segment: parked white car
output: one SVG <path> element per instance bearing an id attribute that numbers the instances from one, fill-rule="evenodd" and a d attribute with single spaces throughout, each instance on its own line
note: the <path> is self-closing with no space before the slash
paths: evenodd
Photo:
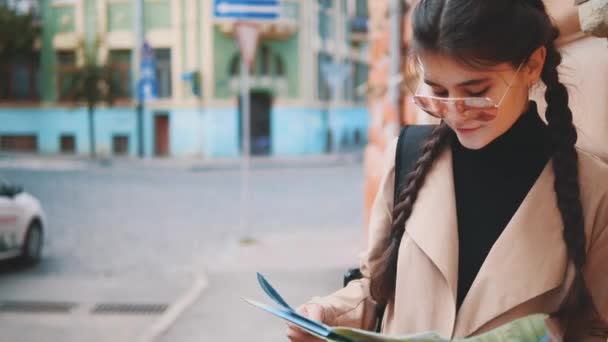
<path id="1" fill-rule="evenodd" d="M 11 184 L 0 176 L 0 259 L 17 258 L 26 265 L 32 265 L 37 263 L 41 259 L 43 244 L 43 240 L 46 224 L 46 218 L 39 201 L 35 197 L 25 192 L 21 187 Z"/>

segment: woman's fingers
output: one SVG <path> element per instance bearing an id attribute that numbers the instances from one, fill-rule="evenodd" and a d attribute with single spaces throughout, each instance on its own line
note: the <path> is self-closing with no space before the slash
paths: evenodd
<path id="1" fill-rule="evenodd" d="M 317 338 L 310 334 L 293 324 L 288 323 L 287 338 L 292 342 L 322 342 L 322 340 Z M 316 304 L 307 304 L 300 307 L 296 310 L 297 313 L 303 316 L 316 321 L 323 322 L 323 310 L 321 306 Z"/>

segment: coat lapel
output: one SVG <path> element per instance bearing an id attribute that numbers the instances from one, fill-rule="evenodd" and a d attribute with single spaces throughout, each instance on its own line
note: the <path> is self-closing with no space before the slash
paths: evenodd
<path id="1" fill-rule="evenodd" d="M 448 322 L 454 329 L 453 336 L 468 336 L 474 333 L 487 323 L 516 306 L 562 285 L 566 276 L 567 254 L 562 236 L 563 226 L 553 186 L 555 179 L 551 162 L 549 162 L 490 251 L 471 287 L 459 311 L 455 322 Z M 450 149 L 446 149 L 436 161 L 419 193 L 411 216 L 406 224 L 406 229 L 412 240 L 434 264 L 448 285 L 451 292 L 452 303 L 435 303 L 435 309 L 444 310 L 455 310 L 458 275 L 458 231 L 452 165 L 452 154 Z"/>
<path id="2" fill-rule="evenodd" d="M 451 149 L 447 148 L 439 157 L 427 175 L 424 185 L 420 190 L 411 215 L 406 224 L 406 230 L 411 238 L 433 263 L 446 281 L 451 292 L 453 300 L 452 307 L 455 312 L 455 306 L 458 266 L 458 244 L 457 223 L 452 166 L 452 158 Z M 447 303 L 443 303 L 441 308 L 446 308 Z M 450 322 L 452 327 L 454 322 Z"/>
<path id="3" fill-rule="evenodd" d="M 562 285 L 566 274 L 567 258 L 566 248 L 562 236 L 563 226 L 553 186 L 555 178 L 552 166 L 549 162 L 505 229 L 491 249 L 463 303 L 457 316 L 455 336 L 467 336 L 474 333 L 486 323 L 520 304 Z"/>

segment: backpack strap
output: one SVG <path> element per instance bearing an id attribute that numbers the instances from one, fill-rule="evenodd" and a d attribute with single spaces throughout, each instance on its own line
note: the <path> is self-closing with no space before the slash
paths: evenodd
<path id="1" fill-rule="evenodd" d="M 395 173 L 394 196 L 394 204 L 396 205 L 400 192 L 406 184 L 407 175 L 413 171 L 414 167 L 422 152 L 422 146 L 432 132 L 438 126 L 434 125 L 410 125 L 402 128 L 398 139 L 395 158 Z M 376 305 L 376 316 L 375 331 L 380 332 L 385 309 L 385 305 Z"/>
<path id="2" fill-rule="evenodd" d="M 402 128 L 398 139 L 395 160 L 395 174 L 394 197 L 394 203 L 397 204 L 397 199 L 402 188 L 406 186 L 405 182 L 409 173 L 413 171 L 415 165 L 421 154 L 423 144 L 431 134 L 433 130 L 438 126 L 435 125 L 410 125 Z"/>

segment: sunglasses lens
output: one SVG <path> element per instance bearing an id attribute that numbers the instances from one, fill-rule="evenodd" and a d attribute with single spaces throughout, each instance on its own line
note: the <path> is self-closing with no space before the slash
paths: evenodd
<path id="1" fill-rule="evenodd" d="M 414 96 L 414 101 L 417 106 L 428 114 L 435 117 L 442 119 L 447 111 L 447 105 L 441 101 L 437 99 L 432 98 L 423 96 Z"/>
<path id="2" fill-rule="evenodd" d="M 463 101 L 464 106 L 471 108 L 483 109 L 490 108 L 494 107 L 494 103 L 490 100 L 486 98 L 464 98 Z"/>
<path id="3" fill-rule="evenodd" d="M 496 118 L 498 110 L 494 102 L 486 98 L 468 98 L 463 100 L 463 105 L 467 118 L 477 121 L 485 121 L 483 122 L 491 121 Z"/>
<path id="4" fill-rule="evenodd" d="M 436 98 L 420 95 L 414 96 L 414 101 L 417 106 L 428 114 L 443 120 L 453 107 L 454 109 L 462 115 L 466 116 L 468 119 L 478 121 L 490 121 L 496 118 L 498 109 L 492 100 L 485 98 L 466 98 L 457 100 Z"/>
<path id="5" fill-rule="evenodd" d="M 495 119 L 497 115 L 497 109 L 492 107 L 493 108 L 481 109 L 472 109 L 468 110 L 465 112 L 465 116 L 470 120 L 486 122 L 491 121 Z"/>

